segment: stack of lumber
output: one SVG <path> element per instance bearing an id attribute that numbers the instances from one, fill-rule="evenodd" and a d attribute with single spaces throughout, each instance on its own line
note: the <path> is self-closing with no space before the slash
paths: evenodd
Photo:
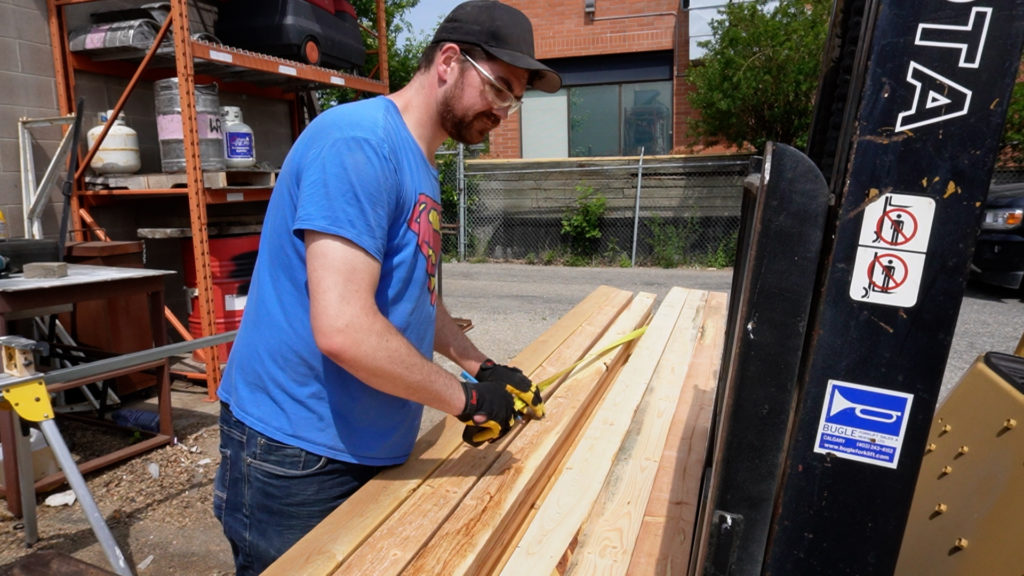
<path id="1" fill-rule="evenodd" d="M 510 362 L 539 382 L 579 363 L 545 392 L 547 417 L 518 425 L 500 441 L 475 449 L 461 442 L 462 424 L 448 417 L 421 437 L 409 462 L 386 471 L 362 488 L 267 570 L 265 575 L 431 575 L 666 574 L 686 571 L 726 323 L 727 295 L 673 287 L 654 312 L 655 296 L 603 286 L 595 290 Z M 636 339 L 615 347 L 625 336 L 646 325 L 646 331 Z"/>

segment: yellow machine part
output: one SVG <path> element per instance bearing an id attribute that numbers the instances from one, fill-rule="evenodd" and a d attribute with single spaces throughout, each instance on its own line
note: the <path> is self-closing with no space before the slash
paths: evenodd
<path id="1" fill-rule="evenodd" d="M 2 391 L 4 400 L 8 403 L 8 407 L 14 410 L 24 420 L 36 422 L 54 418 L 53 408 L 45 384 L 43 380 L 36 380 L 8 387 Z"/>
<path id="2" fill-rule="evenodd" d="M 931 576 L 968 576 L 1005 574 L 1020 575 L 1024 569 L 1024 547 L 1020 540 L 1020 523 L 1024 515 L 1024 358 L 998 353 L 990 353 L 978 358 L 936 413 L 919 476 L 895 574 L 901 576 L 927 574 Z"/>

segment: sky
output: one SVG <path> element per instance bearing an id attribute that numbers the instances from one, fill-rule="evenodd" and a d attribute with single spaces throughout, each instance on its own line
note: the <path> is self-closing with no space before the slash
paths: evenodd
<path id="1" fill-rule="evenodd" d="M 432 32 L 443 17 L 464 0 L 420 0 L 419 4 L 408 12 L 408 18 L 419 37 Z M 692 58 L 698 57 L 702 52 L 696 45 L 697 40 L 709 39 L 710 29 L 707 23 L 717 14 L 717 7 L 722 5 L 723 0 L 691 0 L 690 5 L 691 15 L 690 19 L 691 53 Z M 603 0 L 596 0 L 598 11 Z M 581 12 L 584 4 L 580 2 Z"/>
<path id="2" fill-rule="evenodd" d="M 452 10 L 456 5 L 460 4 L 464 0 L 420 0 L 419 4 L 408 12 L 408 19 L 415 29 L 417 36 L 423 36 L 433 32 L 440 20 Z"/>

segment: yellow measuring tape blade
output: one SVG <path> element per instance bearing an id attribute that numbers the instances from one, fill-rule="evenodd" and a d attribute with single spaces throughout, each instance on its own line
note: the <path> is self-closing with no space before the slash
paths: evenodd
<path id="1" fill-rule="evenodd" d="M 22 419 L 34 422 L 39 422 L 53 418 L 53 408 L 44 381 L 40 379 L 11 386 L 3 390 L 3 397 Z"/>
<path id="2" fill-rule="evenodd" d="M 607 353 L 627 343 L 640 337 L 646 330 L 648 326 L 644 326 L 627 334 L 595 353 L 584 357 L 576 362 L 543 380 L 537 384 L 538 389 L 542 391 L 549 387 L 564 375 L 570 372 L 582 364 L 591 362 L 601 357 Z M 527 408 L 526 404 L 521 398 L 515 397 L 515 409 L 521 413 Z"/>

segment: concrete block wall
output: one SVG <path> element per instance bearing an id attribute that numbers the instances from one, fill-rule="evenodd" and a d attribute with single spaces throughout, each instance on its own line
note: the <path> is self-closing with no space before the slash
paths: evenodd
<path id="1" fill-rule="evenodd" d="M 24 232 L 20 178 L 19 119 L 53 117 L 58 115 L 54 69 L 45 1 L 39 0 L 0 0 L 0 111 L 0 209 L 4 213 L 11 237 L 22 237 Z M 38 176 L 41 176 L 58 145 L 62 134 L 60 128 L 32 129 L 35 142 L 33 149 Z M 58 228 L 61 202 L 59 193 L 55 188 L 49 195 L 50 200 L 44 219 L 44 228 L 55 236 Z"/>
<path id="2" fill-rule="evenodd" d="M 598 157 L 594 158 L 531 160 L 468 160 L 466 168 L 467 185 L 477 197 L 473 210 L 527 219 L 551 217 L 574 205 L 582 190 L 587 189 L 605 198 L 608 217 L 628 217 L 634 213 L 638 181 L 638 158 Z M 713 157 L 674 156 L 650 156 L 644 158 L 641 183 L 643 204 L 647 212 L 671 216 L 697 217 L 740 216 L 742 179 L 748 171 L 748 155 L 728 155 Z"/>
<path id="3" fill-rule="evenodd" d="M 729 238 L 739 224 L 742 201 L 742 182 L 748 171 L 749 157 L 744 154 L 714 157 L 674 156 L 649 156 L 643 160 L 642 180 L 638 181 L 638 159 L 617 157 L 532 160 L 469 160 L 466 167 L 467 190 L 471 200 L 466 217 L 469 257 L 520 258 L 538 255 L 563 245 L 561 219 L 575 206 L 582 193 L 591 192 L 605 199 L 605 211 L 600 220 L 603 246 L 629 250 L 633 243 L 637 212 L 637 189 L 640 184 L 638 257 L 643 258 L 651 254 L 650 227 L 653 221 L 690 231 L 689 249 L 695 253 L 712 251 Z"/>

